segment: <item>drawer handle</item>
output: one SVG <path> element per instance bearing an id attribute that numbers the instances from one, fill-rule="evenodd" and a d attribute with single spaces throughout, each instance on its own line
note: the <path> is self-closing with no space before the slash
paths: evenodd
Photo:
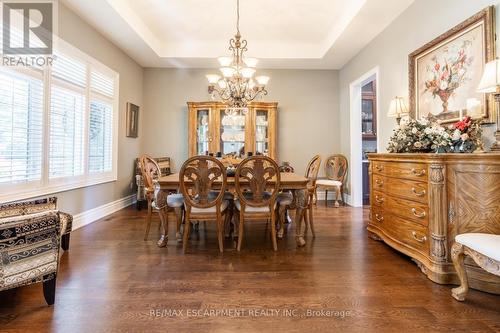
<path id="1" fill-rule="evenodd" d="M 383 171 L 384 167 L 383 169 L 383 166 L 379 165 L 375 165 L 375 169 L 380 172 Z"/>
<path id="2" fill-rule="evenodd" d="M 425 189 L 424 191 L 423 189 L 422 192 L 417 192 L 415 188 L 412 188 L 411 190 L 413 194 L 419 197 L 421 197 L 425 195 L 426 193 Z"/>
<path id="3" fill-rule="evenodd" d="M 377 179 L 376 178 L 375 183 L 379 186 L 383 186 L 384 183 L 383 180 Z"/>
<path id="4" fill-rule="evenodd" d="M 375 199 L 377 203 L 381 204 L 386 200 L 382 197 L 379 197 L 377 194 L 375 197 Z"/>
<path id="5" fill-rule="evenodd" d="M 414 231 L 412 231 L 412 236 L 417 242 L 421 243 L 425 243 L 426 239 L 427 240 L 426 236 L 422 236 L 422 238 L 418 238 L 417 235 L 418 234 Z"/>
<path id="6" fill-rule="evenodd" d="M 423 169 L 419 171 L 418 171 L 414 168 L 412 168 L 411 171 L 412 174 L 416 176 L 424 176 L 426 173 L 427 172 Z"/>
<path id="7" fill-rule="evenodd" d="M 421 213 L 417 213 L 417 210 L 415 208 L 411 208 L 413 209 L 411 210 L 414 216 L 415 216 L 419 218 L 424 218 L 426 216 L 426 212 L 424 211 Z"/>
<path id="8" fill-rule="evenodd" d="M 384 217 L 379 215 L 380 214 L 375 214 L 375 217 L 376 221 L 381 222 L 384 220 Z"/>

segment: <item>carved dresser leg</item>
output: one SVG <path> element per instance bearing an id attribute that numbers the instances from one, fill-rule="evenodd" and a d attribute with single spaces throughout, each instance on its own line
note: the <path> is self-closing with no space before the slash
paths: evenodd
<path id="1" fill-rule="evenodd" d="M 454 266 L 460 280 L 461 286 L 452 289 L 452 295 L 456 300 L 460 301 L 464 301 L 467 293 L 468 293 L 468 283 L 467 276 L 464 263 L 464 245 L 455 242 L 452 247 L 451 251 L 451 255 Z"/>

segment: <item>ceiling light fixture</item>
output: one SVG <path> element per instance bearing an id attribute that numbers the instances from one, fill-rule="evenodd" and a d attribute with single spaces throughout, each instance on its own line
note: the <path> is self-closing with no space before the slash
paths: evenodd
<path id="1" fill-rule="evenodd" d="M 237 0 L 237 25 L 236 23 L 237 32 L 234 38 L 230 39 L 230 45 L 229 50 L 232 51 L 232 57 L 219 57 L 218 60 L 222 76 L 215 74 L 208 74 L 206 76 L 209 83 L 208 90 L 214 100 L 217 94 L 222 101 L 228 106 L 225 112 L 229 115 L 247 112 L 247 104 L 259 96 L 262 97 L 267 94 L 266 86 L 270 78 L 267 76 L 259 76 L 254 79 L 255 69 L 259 59 L 246 57 L 242 54 L 247 51 L 247 40 L 241 40 L 241 35 L 239 29 L 239 0 Z"/>

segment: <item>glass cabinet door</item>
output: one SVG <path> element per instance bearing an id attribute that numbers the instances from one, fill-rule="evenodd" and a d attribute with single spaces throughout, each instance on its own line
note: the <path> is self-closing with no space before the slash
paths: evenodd
<path id="1" fill-rule="evenodd" d="M 210 135 L 209 126 L 209 117 L 210 109 L 199 109 L 196 113 L 196 143 L 197 155 L 204 155 L 211 150 L 209 148 L 211 139 Z"/>
<path id="2" fill-rule="evenodd" d="M 269 145 L 269 114 L 268 110 L 262 110 L 256 109 L 255 112 L 255 153 L 264 155 L 268 156 L 270 148 Z"/>
<path id="3" fill-rule="evenodd" d="M 220 152 L 224 155 L 230 154 L 241 155 L 245 154 L 245 138 L 247 123 L 247 117 L 243 114 L 231 115 L 227 115 L 225 109 L 219 109 L 220 123 L 220 144 L 218 152 Z"/>

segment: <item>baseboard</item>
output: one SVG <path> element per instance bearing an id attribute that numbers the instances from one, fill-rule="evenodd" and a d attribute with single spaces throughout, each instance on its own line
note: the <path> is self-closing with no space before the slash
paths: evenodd
<path id="1" fill-rule="evenodd" d="M 111 214 L 115 212 L 133 204 L 136 202 L 136 194 L 128 196 L 119 199 L 83 212 L 79 214 L 73 216 L 73 221 L 72 230 L 75 230 L 87 225 Z"/>

